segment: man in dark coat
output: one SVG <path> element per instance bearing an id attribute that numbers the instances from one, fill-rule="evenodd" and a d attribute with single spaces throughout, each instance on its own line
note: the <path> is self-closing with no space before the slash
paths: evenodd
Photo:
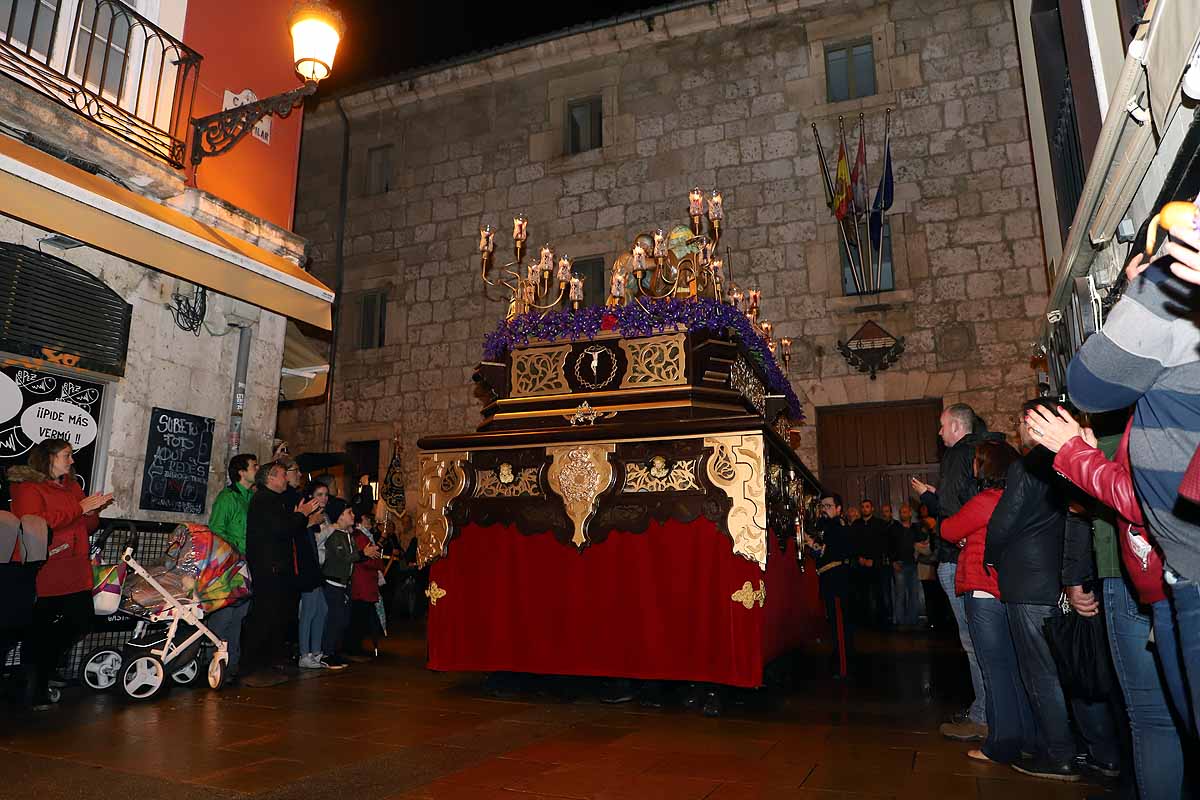
<path id="1" fill-rule="evenodd" d="M 833 650 L 834 672 L 839 675 L 845 675 L 843 658 L 849 660 L 853 650 L 852 626 L 846 611 L 850 593 L 850 565 L 854 552 L 848 531 L 842 520 L 842 499 L 840 495 L 831 493 L 820 498 L 820 517 L 811 536 L 806 538 L 805 547 L 816 557 L 821 595 L 830 627 Z"/>
<path id="2" fill-rule="evenodd" d="M 283 676 L 262 674 L 264 670 L 284 664 L 288 660 L 284 651 L 284 638 L 289 626 L 297 616 L 297 603 L 294 543 L 307 528 L 307 517 L 319 505 L 316 499 L 293 504 L 285 493 L 288 484 L 284 465 L 272 462 L 260 467 L 255 479 L 258 489 L 251 500 L 247 514 L 246 559 L 254 589 L 251 610 L 246 622 L 243 659 L 244 671 L 257 674 L 246 677 L 247 686 L 270 685 L 281 681 Z"/>
<path id="3" fill-rule="evenodd" d="M 949 406 L 941 414 L 939 435 L 946 448 L 940 464 L 938 486 L 934 487 L 913 476 L 911 482 L 912 488 L 939 522 L 958 512 L 978 491 L 973 469 L 975 448 L 981 441 L 1004 436 L 990 433 L 969 405 L 959 403 Z M 975 700 L 967 710 L 942 726 L 941 733 L 948 738 L 963 741 L 981 741 L 986 738 L 986 692 L 967 624 L 964 600 L 955 593 L 955 581 L 959 549 L 937 536 L 938 579 L 948 599 L 958 628 L 960 643 L 967 655 Z"/>

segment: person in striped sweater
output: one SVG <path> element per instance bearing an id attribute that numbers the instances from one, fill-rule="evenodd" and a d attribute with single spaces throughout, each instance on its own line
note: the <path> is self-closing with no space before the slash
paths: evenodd
<path id="1" fill-rule="evenodd" d="M 1129 454 L 1134 483 L 1151 534 L 1163 550 L 1180 649 L 1192 697 L 1193 716 L 1200 707 L 1200 506 L 1179 493 L 1185 472 L 1200 443 L 1200 288 L 1172 277 L 1177 262 L 1200 262 L 1200 239 L 1193 232 L 1172 231 L 1173 241 L 1166 246 L 1166 255 L 1142 270 L 1136 260 L 1130 264 L 1128 289 L 1110 313 L 1101 331 L 1089 338 L 1070 363 L 1066 377 L 1072 402 L 1085 411 L 1098 412 L 1134 407 L 1133 422 L 1129 432 Z"/>

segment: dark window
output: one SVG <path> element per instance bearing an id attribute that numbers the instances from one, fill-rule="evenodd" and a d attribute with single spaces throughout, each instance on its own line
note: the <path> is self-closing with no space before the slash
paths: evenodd
<path id="1" fill-rule="evenodd" d="M 360 326 L 359 349 L 371 349 L 381 347 L 385 345 L 386 303 L 386 296 L 384 292 L 379 291 L 365 293 L 360 299 Z"/>
<path id="2" fill-rule="evenodd" d="M 866 272 L 873 264 L 879 275 L 879 291 L 890 291 L 894 289 L 894 280 L 892 254 L 892 239 L 889 222 L 884 221 L 882 241 L 882 267 L 879 266 L 880 252 L 871 247 L 867 222 L 863 220 L 858 227 L 859 236 L 857 240 L 853 238 L 853 225 L 846 225 L 851 253 L 855 253 L 854 263 L 863 269 L 861 276 L 868 286 L 874 286 L 874 277 L 867 278 Z M 839 246 L 842 280 L 844 295 L 849 296 L 870 293 L 867 289 L 860 290 L 856 287 L 846 246 L 846 240 L 841 240 Z M 858 255 L 860 245 L 864 249 L 871 248 L 871 254 L 860 259 Z"/>
<path id="3" fill-rule="evenodd" d="M 124 376 L 132 307 L 99 279 L 67 261 L 21 245 L 0 242 L 0 350 L 37 359 L 49 359 L 59 364 L 116 376 Z"/>
<path id="4" fill-rule="evenodd" d="M 392 145 L 386 145 L 378 147 L 370 148 L 367 153 L 367 168 L 365 194 L 371 195 L 385 193 L 390 190 L 391 173 L 392 168 L 391 163 Z"/>
<path id="5" fill-rule="evenodd" d="M 573 272 L 584 278 L 584 306 L 597 306 L 604 305 L 607 299 L 608 287 L 608 276 L 604 258 L 598 256 L 578 259 L 573 262 Z"/>
<path id="6" fill-rule="evenodd" d="M 603 143 L 602 128 L 602 100 L 599 96 L 568 103 L 567 117 L 568 141 L 568 154 L 575 154 L 602 147 Z"/>
<path id="7" fill-rule="evenodd" d="M 825 54 L 828 102 L 837 102 L 874 95 L 876 91 L 874 55 L 872 41 L 867 41 L 838 45 L 826 48 Z"/>

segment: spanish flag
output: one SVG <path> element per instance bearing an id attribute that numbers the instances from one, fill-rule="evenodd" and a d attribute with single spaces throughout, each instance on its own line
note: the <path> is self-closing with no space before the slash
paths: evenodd
<path id="1" fill-rule="evenodd" d="M 839 151 L 834 184 L 833 213 L 838 220 L 842 220 L 849 213 L 852 202 L 852 192 L 849 163 L 844 143 L 839 146 Z"/>

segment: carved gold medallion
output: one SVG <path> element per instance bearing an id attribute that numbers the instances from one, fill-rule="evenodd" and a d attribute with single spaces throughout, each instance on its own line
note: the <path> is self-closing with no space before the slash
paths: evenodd
<path id="1" fill-rule="evenodd" d="M 765 607 L 766 592 L 765 581 L 760 579 L 758 591 L 754 589 L 753 584 L 749 581 L 744 582 L 743 587 L 731 595 L 731 600 L 742 604 L 747 610 L 751 610 L 757 601 L 760 608 Z"/>
<path id="2" fill-rule="evenodd" d="M 431 581 L 424 593 L 429 600 L 431 606 L 436 606 L 439 600 L 446 596 L 447 592 L 434 581 Z"/>

